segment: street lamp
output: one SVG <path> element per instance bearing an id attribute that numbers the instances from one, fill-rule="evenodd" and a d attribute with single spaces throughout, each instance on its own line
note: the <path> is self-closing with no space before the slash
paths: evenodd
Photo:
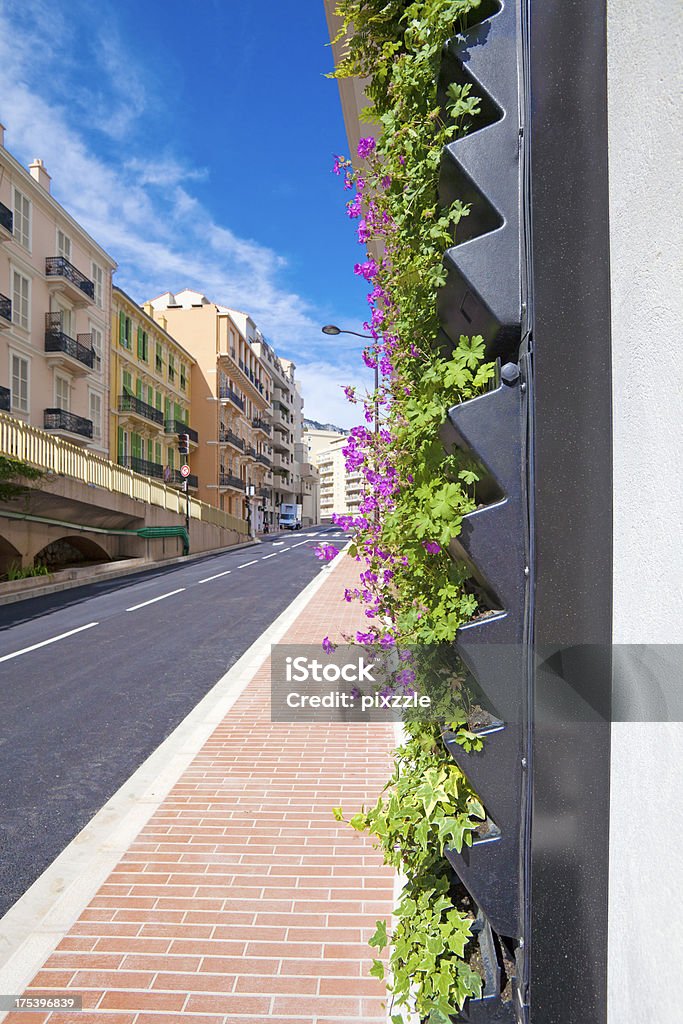
<path id="1" fill-rule="evenodd" d="M 379 434 L 379 359 L 375 337 L 373 335 L 365 334 L 346 329 L 342 329 L 335 325 L 329 324 L 321 328 L 322 333 L 329 336 L 336 336 L 340 334 L 344 334 L 353 335 L 361 338 L 375 341 L 374 392 L 375 390 L 374 415 L 374 430 L 375 434 Z"/>

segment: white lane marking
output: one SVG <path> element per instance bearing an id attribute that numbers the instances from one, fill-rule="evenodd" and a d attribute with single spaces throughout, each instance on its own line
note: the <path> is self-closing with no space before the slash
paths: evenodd
<path id="1" fill-rule="evenodd" d="M 269 558 L 275 557 L 278 553 L 279 552 L 274 552 L 270 554 L 269 555 L 263 556 L 261 560 L 265 560 Z"/>
<path id="2" fill-rule="evenodd" d="M 301 541 L 296 544 L 292 545 L 292 548 L 295 548 L 302 545 L 302 544 L 306 544 L 307 542 L 308 541 L 304 540 L 302 541 Z"/>
<path id="3" fill-rule="evenodd" d="M 277 541 L 279 542 L 273 542 L 273 546 L 279 546 L 284 544 L 286 542 L 282 541 Z"/>
<path id="4" fill-rule="evenodd" d="M 288 547 L 284 548 L 283 548 L 281 552 L 278 553 L 283 553 L 290 550 L 290 548 Z"/>
<path id="5" fill-rule="evenodd" d="M 201 584 L 217 579 L 231 573 L 231 570 L 227 570 L 222 572 L 201 580 L 197 582 Z"/>
<path id="6" fill-rule="evenodd" d="M 0 662 L 3 662 L 43 647 L 98 625 L 98 622 L 92 622 L 64 633 L 32 645 L 28 647 L 0 657 Z"/>
<path id="7" fill-rule="evenodd" d="M 186 588 L 183 587 L 159 596 L 126 609 L 127 612 L 132 612 L 146 606 L 184 591 Z"/>
<path id="8" fill-rule="evenodd" d="M 253 560 L 251 561 L 242 565 L 238 566 L 239 569 L 243 568 L 256 564 L 257 560 Z"/>

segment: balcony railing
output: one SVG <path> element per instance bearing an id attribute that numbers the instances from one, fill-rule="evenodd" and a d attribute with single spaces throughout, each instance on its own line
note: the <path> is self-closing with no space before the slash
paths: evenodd
<path id="1" fill-rule="evenodd" d="M 258 454 L 256 457 L 256 461 L 268 467 L 272 467 L 272 460 L 263 454 Z"/>
<path id="2" fill-rule="evenodd" d="M 59 256 L 46 258 L 46 276 L 50 277 L 55 276 L 63 277 L 68 280 L 92 300 L 94 300 L 94 283 L 83 274 L 64 257 Z"/>
<path id="3" fill-rule="evenodd" d="M 9 233 L 13 233 L 13 214 L 11 210 L 0 202 L 0 226 L 4 227 Z"/>
<path id="4" fill-rule="evenodd" d="M 52 408 L 44 410 L 44 430 L 58 430 L 67 431 L 91 439 L 93 435 L 93 425 L 92 421 L 62 409 Z"/>
<path id="5" fill-rule="evenodd" d="M 244 491 L 246 487 L 245 483 L 239 478 L 230 474 L 221 473 L 219 477 L 219 487 L 230 487 Z"/>
<path id="6" fill-rule="evenodd" d="M 270 436 L 272 434 L 272 430 L 271 425 L 259 418 L 254 418 L 252 421 L 253 428 L 260 430 Z"/>
<path id="7" fill-rule="evenodd" d="M 76 340 L 62 331 L 62 315 L 59 311 L 45 314 L 45 351 L 53 353 L 60 352 L 77 360 L 89 368 L 93 368 L 95 360 L 95 354 L 92 344 L 92 333 L 79 334 Z"/>
<path id="8" fill-rule="evenodd" d="M 229 443 L 243 452 L 245 448 L 245 444 L 244 440 L 237 436 L 233 431 L 228 428 L 222 428 L 219 432 L 219 439 L 220 443 Z"/>
<path id="9" fill-rule="evenodd" d="M 140 399 L 132 395 L 120 395 L 118 401 L 118 409 L 119 413 L 135 413 L 151 421 L 160 425 L 164 423 L 164 419 L 162 411 L 157 409 Z M 155 475 L 149 473 L 144 475 Z"/>
<path id="10" fill-rule="evenodd" d="M 196 444 L 199 442 L 198 432 L 179 420 L 165 420 L 165 433 L 170 434 L 177 434 L 184 433 L 188 434 L 190 440 Z"/>
<path id="11" fill-rule="evenodd" d="M 10 299 L 0 293 L 0 316 L 6 320 L 11 322 L 12 314 L 12 304 Z"/>
<path id="12" fill-rule="evenodd" d="M 187 479 L 189 489 L 190 488 L 198 488 L 198 478 L 195 474 L 191 474 L 186 478 L 183 478 L 179 470 L 174 469 L 172 470 L 167 470 L 164 477 L 165 481 L 170 483 L 174 486 L 184 485 L 185 479 Z"/>
<path id="13" fill-rule="evenodd" d="M 240 410 L 244 410 L 244 402 L 234 391 L 229 385 L 221 383 L 219 387 L 219 397 L 222 399 L 228 399 L 234 403 Z"/>
<path id="14" fill-rule="evenodd" d="M 248 445 L 245 450 L 245 454 L 255 459 L 257 454 L 255 449 L 252 445 Z"/>
<path id="15" fill-rule="evenodd" d="M 118 456 L 118 464 L 126 467 L 142 475 L 163 480 L 164 474 L 164 466 L 136 456 Z"/>
<path id="16" fill-rule="evenodd" d="M 8 412 L 11 411 L 11 393 L 9 388 L 0 385 L 0 411 L 4 411 Z"/>

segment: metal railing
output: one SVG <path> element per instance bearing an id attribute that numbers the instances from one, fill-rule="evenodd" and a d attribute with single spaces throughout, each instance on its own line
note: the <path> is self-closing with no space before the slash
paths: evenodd
<path id="1" fill-rule="evenodd" d="M 244 491 L 246 487 L 245 483 L 239 478 L 231 474 L 227 474 L 221 473 L 219 477 L 219 487 L 230 487 Z"/>
<path id="2" fill-rule="evenodd" d="M 93 422 L 88 419 L 59 408 L 49 408 L 44 410 L 44 430 L 64 430 L 92 439 L 93 435 Z"/>
<path id="3" fill-rule="evenodd" d="M 1 203 L 0 204 L 0 225 L 5 228 L 8 232 L 13 233 L 13 213 L 8 207 Z"/>
<path id="4" fill-rule="evenodd" d="M 9 412 L 11 408 L 11 392 L 9 388 L 0 385 L 0 411 L 4 411 Z"/>
<path id="5" fill-rule="evenodd" d="M 95 360 L 95 354 L 92 344 L 92 333 L 80 333 L 76 340 L 62 331 L 62 314 L 58 312 L 45 313 L 45 351 L 52 353 L 60 352 L 71 357 L 91 369 L 93 368 Z"/>
<path id="6" fill-rule="evenodd" d="M 245 448 L 245 441 L 239 437 L 229 428 L 224 428 L 219 431 L 219 443 L 229 443 L 243 452 Z"/>
<path id="7" fill-rule="evenodd" d="M 118 401 L 118 409 L 119 413 L 132 412 L 158 424 L 164 424 L 164 419 L 162 411 L 157 409 L 140 399 L 132 395 L 120 395 Z"/>
<path id="8" fill-rule="evenodd" d="M 198 477 L 194 474 L 189 474 L 188 478 L 183 478 L 179 470 L 173 469 L 166 473 L 167 481 L 171 483 L 174 486 L 184 485 L 184 480 L 187 479 L 188 487 L 198 489 Z"/>
<path id="9" fill-rule="evenodd" d="M 253 445 L 248 445 L 245 450 L 245 454 L 255 459 L 257 455 L 256 450 Z"/>
<path id="10" fill-rule="evenodd" d="M 256 461 L 268 467 L 272 467 L 272 460 L 263 454 L 256 454 Z"/>
<path id="11" fill-rule="evenodd" d="M 10 299 L 0 293 L 0 317 L 2 317 L 8 321 L 11 321 L 12 317 L 12 304 Z"/>
<path id="12" fill-rule="evenodd" d="M 244 402 L 229 385 L 221 383 L 219 386 L 219 397 L 222 399 L 230 399 L 240 410 L 244 410 Z"/>
<path id="13" fill-rule="evenodd" d="M 254 418 L 252 421 L 252 427 L 259 430 L 263 432 L 269 436 L 273 433 L 270 424 L 259 418 Z"/>
<path id="14" fill-rule="evenodd" d="M 184 515 L 185 511 L 185 496 L 177 490 L 156 479 L 138 474 L 128 467 L 124 467 L 36 427 L 30 426 L 4 413 L 0 413 L 0 454 L 29 464 L 48 472 L 78 480 L 83 483 L 116 493 Z M 245 535 L 247 531 L 246 521 L 239 519 L 220 509 L 191 497 L 191 518 Z"/>
<path id="15" fill-rule="evenodd" d="M 118 456 L 118 464 L 131 469 L 135 472 L 148 477 L 152 477 L 158 479 L 163 479 L 164 475 L 164 466 L 137 456 L 127 456 Z"/>
<path id="16" fill-rule="evenodd" d="M 94 283 L 90 280 L 63 256 L 56 257 L 47 257 L 45 273 L 47 277 L 58 276 L 63 277 L 68 280 L 92 300 L 94 301 Z"/>
<path id="17" fill-rule="evenodd" d="M 199 440 L 198 432 L 179 420 L 172 419 L 165 421 L 165 433 L 170 434 L 174 434 L 187 433 L 191 441 L 197 444 Z"/>

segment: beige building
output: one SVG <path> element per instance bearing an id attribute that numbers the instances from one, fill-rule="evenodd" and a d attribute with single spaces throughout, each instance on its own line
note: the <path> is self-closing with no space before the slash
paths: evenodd
<path id="1" fill-rule="evenodd" d="M 309 449 L 311 459 L 318 469 L 320 522 L 329 522 L 334 514 L 356 514 L 362 495 L 362 474 L 358 471 L 347 473 L 343 451 L 348 436 L 335 431 L 307 428 L 304 434 L 304 439 Z"/>
<path id="2" fill-rule="evenodd" d="M 110 360 L 110 459 L 144 475 L 160 479 L 174 486 L 183 486 L 179 467 L 186 462 L 193 471 L 199 436 L 191 417 L 191 379 L 195 360 L 153 317 L 117 286 L 112 292 L 112 326 Z M 187 456 L 178 453 L 178 435 L 182 433 L 188 435 L 190 452 Z M 188 479 L 189 490 L 198 490 L 198 476 L 192 471 Z"/>
<path id="3" fill-rule="evenodd" d="M 25 423 L 107 456 L 109 451 L 108 391 L 111 282 L 116 263 L 51 195 L 51 178 L 41 160 L 34 160 L 27 170 L 4 148 L 4 128 L 0 125 L 0 407 Z"/>
<path id="4" fill-rule="evenodd" d="M 199 292 L 187 289 L 176 294 L 167 292 L 144 305 L 154 320 L 189 352 L 196 362 L 192 370 L 192 422 L 199 435 L 199 445 L 192 458 L 192 471 L 199 479 L 199 498 L 241 518 L 247 517 L 249 489 L 254 488 L 254 497 L 249 501 L 255 530 L 263 529 L 265 497 L 272 490 L 272 425 L 270 421 L 272 377 L 265 363 L 250 344 L 244 320 L 227 308 L 213 303 Z"/>

